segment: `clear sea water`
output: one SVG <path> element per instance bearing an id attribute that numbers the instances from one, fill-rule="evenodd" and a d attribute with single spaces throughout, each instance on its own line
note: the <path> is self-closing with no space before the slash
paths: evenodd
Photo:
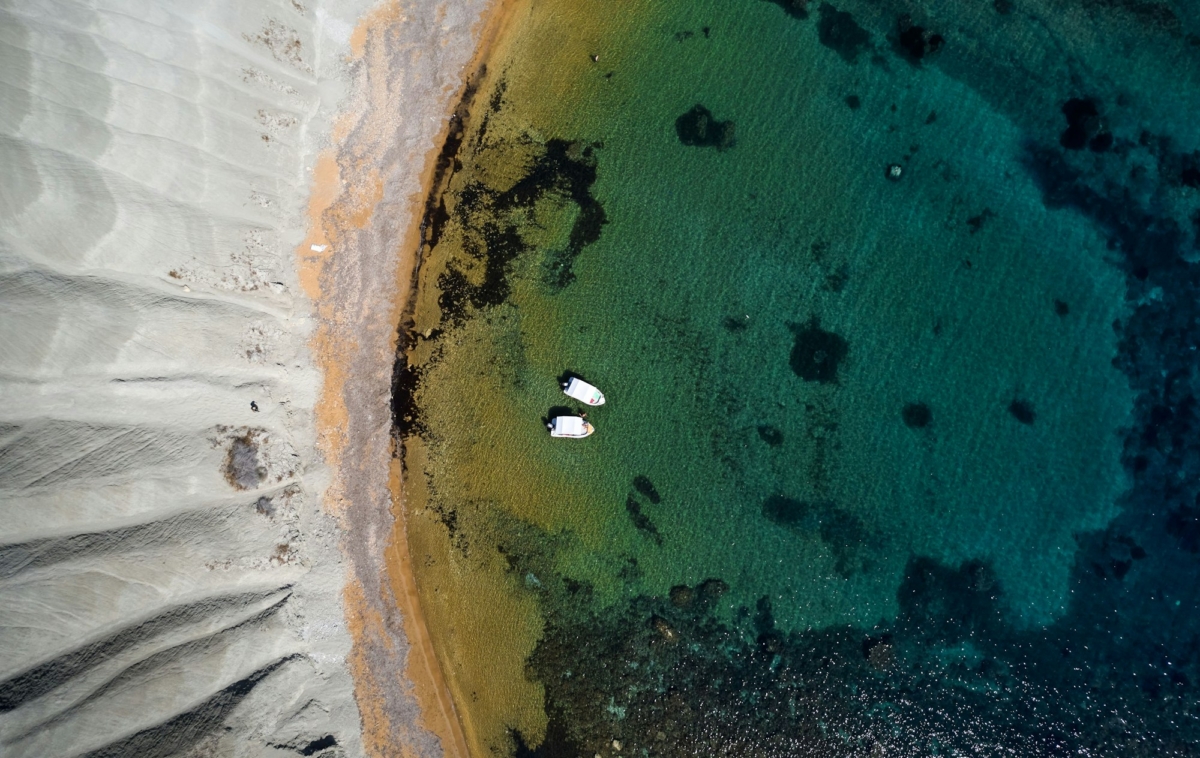
<path id="1" fill-rule="evenodd" d="M 623 2 L 534 3 L 524 8 L 467 108 L 447 187 L 433 202 L 404 381 L 417 421 L 403 424 L 411 538 L 422 596 L 470 740 L 480 755 L 613 755 L 692 755 L 1196 755 L 1199 535 L 1194 386 L 1200 185 L 1200 12 L 1181 4 L 860 2 L 840 4 L 714 0 Z M 598 432 L 584 441 L 550 439 L 543 419 L 579 409 L 557 387 L 568 371 L 601 387 L 609 402 L 587 413 Z"/>

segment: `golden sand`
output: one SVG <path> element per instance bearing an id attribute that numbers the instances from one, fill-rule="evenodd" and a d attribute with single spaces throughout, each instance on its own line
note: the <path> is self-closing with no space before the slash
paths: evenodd
<path id="1" fill-rule="evenodd" d="M 335 144 L 317 157 L 308 211 L 310 231 L 297 251 L 302 288 L 315 305 L 317 327 L 310 343 L 325 380 L 316 408 L 318 444 L 332 475 L 325 497 L 325 509 L 353 535 L 362 482 L 374 474 L 364 454 L 387 445 L 387 490 L 390 494 L 392 522 L 384 544 L 352 545 L 368 554 L 356 562 L 344 590 L 344 607 L 354 646 L 349 656 L 368 754 L 378 756 L 418 756 L 402 714 L 396 713 L 397 689 L 416 700 L 420 713 L 418 727 L 437 736 L 443 755 L 464 756 L 471 754 L 419 603 L 404 527 L 401 469 L 386 427 L 378 417 L 388 415 L 388 406 L 378 407 L 378 396 L 362 397 L 359 374 L 365 357 L 378 385 L 390 374 L 396 348 L 396 327 L 411 296 L 424 202 L 432 188 L 439 149 L 446 139 L 450 112 L 444 112 L 443 127 L 424 157 L 419 190 L 406 199 L 409 220 L 398 248 L 375 256 L 394 270 L 390 273 L 352 259 L 363 254 L 358 234 L 380 223 L 375 212 L 385 198 L 385 178 L 379 167 L 395 160 L 389 119 L 396 118 L 391 83 L 396 75 L 396 51 L 389 48 L 406 17 L 399 3 L 392 2 L 366 16 L 350 36 L 351 64 L 364 71 L 350 111 L 337 121 L 332 134 Z M 515 0 L 495 0 L 473 34 L 479 40 L 462 85 L 480 73 L 518 5 Z M 363 274 L 387 277 L 388 297 L 380 303 L 358 279 Z M 407 651 L 396 651 L 397 616 L 408 644 Z M 391 664 L 403 659 L 403 681 Z M 446 92 L 449 108 L 461 98 Z M 373 565 L 383 570 L 377 580 L 371 573 Z"/>

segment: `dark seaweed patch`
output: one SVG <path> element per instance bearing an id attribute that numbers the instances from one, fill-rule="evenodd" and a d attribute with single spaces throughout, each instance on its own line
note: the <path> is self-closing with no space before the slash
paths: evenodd
<path id="1" fill-rule="evenodd" d="M 797 500 L 780 495 L 772 495 L 764 500 L 762 507 L 763 516 L 774 523 L 793 529 L 798 532 L 817 536 L 830 551 L 835 560 L 835 568 L 842 576 L 847 576 L 861 568 L 861 555 L 869 546 L 871 535 L 865 524 L 859 519 L 826 500 L 814 501 Z"/>
<path id="2" fill-rule="evenodd" d="M 757 428 L 758 435 L 762 441 L 772 447 L 776 447 L 782 444 L 784 437 L 782 432 L 778 429 L 769 425 L 759 425 Z"/>
<path id="3" fill-rule="evenodd" d="M 782 8 L 787 15 L 793 18 L 802 20 L 808 18 L 809 14 L 807 7 L 809 0 L 769 0 L 768 1 Z"/>
<path id="4" fill-rule="evenodd" d="M 1095 100 L 1083 98 L 1071 98 L 1062 107 L 1062 111 L 1068 122 L 1068 128 L 1060 135 L 1060 145 L 1069 150 L 1081 150 L 1090 145 L 1092 151 L 1103 152 L 1110 148 L 1113 142 L 1112 136 L 1106 130 Z"/>
<path id="5" fill-rule="evenodd" d="M 1195 151 L 1188 155 L 1181 156 L 1180 183 L 1184 186 L 1195 189 L 1200 189 L 1200 151 Z"/>
<path id="6" fill-rule="evenodd" d="M 860 53 L 870 46 L 870 34 L 857 24 L 850 13 L 838 10 L 828 3 L 823 3 L 818 7 L 819 19 L 817 25 L 819 43 L 834 51 L 847 62 L 853 64 Z"/>
<path id="7" fill-rule="evenodd" d="M 932 421 L 932 412 L 928 405 L 924 403 L 907 403 L 903 408 L 901 413 L 904 424 L 909 428 L 920 429 L 927 427 Z"/>
<path id="8" fill-rule="evenodd" d="M 1069 304 L 1064 301 L 1059 299 L 1054 299 L 1053 306 L 1055 314 L 1061 317 L 1069 315 L 1070 311 Z"/>
<path id="9" fill-rule="evenodd" d="M 1003 622 L 998 602 L 1001 594 L 991 565 L 977 560 L 968 561 L 956 568 L 950 568 L 927 558 L 916 558 L 910 562 L 904 579 L 896 595 L 900 603 L 899 623 L 910 634 L 951 644 L 1001 627 Z"/>
<path id="10" fill-rule="evenodd" d="M 499 191 L 478 182 L 469 183 L 459 191 L 456 216 L 465 231 L 463 247 L 468 256 L 484 262 L 482 282 L 474 283 L 468 273 L 451 262 L 438 278 L 439 304 L 443 314 L 452 321 L 461 321 L 468 316 L 467 305 L 478 310 L 498 305 L 506 300 L 510 292 L 508 273 L 512 261 L 530 250 L 517 225 L 508 220 L 513 210 L 533 208 L 540 199 L 552 193 L 575 203 L 579 210 L 564 249 L 550 252 L 545 263 L 547 284 L 554 290 L 560 290 L 574 281 L 573 261 L 584 248 L 599 239 L 607 217 L 601 204 L 590 193 L 597 176 L 594 147 L 551 138 L 517 182 L 507 190 Z"/>
<path id="11" fill-rule="evenodd" d="M 834 271 L 828 274 L 825 279 L 823 285 L 826 290 L 835 293 L 840 293 L 844 290 L 848 283 L 850 278 L 849 264 L 843 263 Z"/>
<path id="12" fill-rule="evenodd" d="M 851 94 L 851 95 L 846 96 L 845 101 L 846 105 L 852 110 L 858 110 L 861 106 L 861 100 L 859 96 Z"/>
<path id="13" fill-rule="evenodd" d="M 476 75 L 469 80 L 464 88 L 463 94 L 451 117 L 448 133 L 436 160 L 430 194 L 426 200 L 425 211 L 420 228 L 421 249 L 435 246 L 449 217 L 446 211 L 443 194 L 449 178 L 461 165 L 458 159 L 465 131 L 466 121 L 480 82 L 486 74 L 486 66 L 481 66 Z"/>
<path id="14" fill-rule="evenodd" d="M 1092 138 L 1088 144 L 1091 151 L 1099 153 L 1105 152 L 1112 148 L 1115 141 L 1115 136 L 1108 132 L 1101 132 Z"/>
<path id="15" fill-rule="evenodd" d="M 1073 207 L 1094 220 L 1109 237 L 1111 246 L 1123 253 L 1125 270 L 1142 282 L 1157 270 L 1168 270 L 1179 265 L 1178 253 L 1184 238 L 1179 223 L 1169 216 L 1156 216 L 1149 213 L 1137 202 L 1133 202 L 1125 191 L 1118 188 L 1114 197 L 1103 194 L 1085 181 L 1081 171 L 1071 166 L 1061 154 L 1048 149 L 1029 145 L 1025 165 L 1042 189 L 1044 206 L 1050 209 Z M 1187 272 L 1179 284 L 1190 286 L 1191 274 Z"/>
<path id="16" fill-rule="evenodd" d="M 421 380 L 421 367 L 410 364 L 407 355 L 416 340 L 412 322 L 407 320 L 399 330 L 397 356 L 393 364 L 391 388 L 391 405 L 393 433 L 400 441 L 415 433 L 421 433 L 425 431 L 420 419 L 420 409 L 416 401 L 416 396 Z"/>
<path id="17" fill-rule="evenodd" d="M 805 381 L 827 384 L 838 382 L 838 368 L 848 355 L 848 343 L 840 335 L 820 328 L 818 320 L 814 317 L 807 324 L 790 326 L 796 339 L 790 357 L 790 365 L 795 374 Z"/>
<path id="18" fill-rule="evenodd" d="M 644 475 L 639 475 L 634 478 L 633 483 L 634 488 L 654 504 L 659 504 L 661 501 L 661 497 L 650 479 Z"/>
<path id="19" fill-rule="evenodd" d="M 730 587 L 725 581 L 719 578 L 708 578 L 699 584 L 697 588 L 702 598 L 709 600 L 714 600 L 722 596 L 729 591 Z"/>
<path id="20" fill-rule="evenodd" d="M 723 121 L 717 120 L 710 111 L 701 104 L 697 104 L 693 108 L 676 119 L 675 130 L 681 143 L 688 146 L 713 147 L 722 150 L 733 147 L 735 143 L 735 123 L 729 120 Z"/>
<path id="21" fill-rule="evenodd" d="M 983 227 L 985 223 L 995 217 L 995 213 L 990 208 L 984 208 L 983 211 L 975 216 L 968 218 L 967 224 L 970 234 L 976 234 Z"/>
<path id="22" fill-rule="evenodd" d="M 507 84 L 506 80 L 501 79 L 493 91 L 492 95 L 489 102 L 489 108 L 492 113 L 497 113 L 502 109 L 504 95 L 507 88 Z"/>
<path id="23" fill-rule="evenodd" d="M 656 527 L 648 516 L 643 513 L 640 504 L 635 497 L 631 495 L 627 498 L 626 505 L 627 514 L 636 529 L 643 533 L 651 539 L 658 545 L 662 545 L 662 538 Z"/>
<path id="24" fill-rule="evenodd" d="M 597 177 L 597 169 L 593 145 L 580 148 L 579 144 L 553 138 L 546 145 L 546 150 L 534 163 L 524 178 L 497 199 L 497 209 L 502 212 L 519 207 L 530 208 L 546 193 L 556 193 L 577 204 L 579 212 L 570 232 L 566 248 L 553 254 L 547 262 L 547 282 L 554 290 L 561 290 L 574 281 L 573 263 L 582 250 L 599 239 L 607 218 L 602 204 L 592 196 L 591 191 Z"/>
<path id="25" fill-rule="evenodd" d="M 808 502 L 785 497 L 780 495 L 771 495 L 763 501 L 762 512 L 765 518 L 779 525 L 801 528 L 812 531 L 819 527 L 819 514 L 823 511 L 833 507 L 828 503 L 822 503 L 815 505 Z"/>
<path id="26" fill-rule="evenodd" d="M 484 263 L 483 280 L 478 284 L 473 283 L 465 273 L 452 264 L 438 277 L 439 305 L 444 315 L 452 321 L 461 321 L 467 317 L 467 304 L 478 310 L 498 305 L 506 300 L 510 292 L 508 277 L 508 267 L 513 260 L 528 249 L 516 225 L 510 224 L 502 226 L 492 221 L 485 221 L 477 232 L 481 247 L 470 246 L 473 250 L 481 251 Z"/>
<path id="27" fill-rule="evenodd" d="M 923 27 L 913 24 L 909 16 L 901 16 L 897 24 L 898 35 L 894 47 L 898 54 L 912 63 L 917 64 L 928 55 L 938 52 L 943 46 L 945 41 L 942 35 L 930 32 Z"/>
<path id="28" fill-rule="evenodd" d="M 1026 425 L 1032 425 L 1036 419 L 1036 414 L 1032 404 L 1028 400 L 1020 399 L 1014 399 L 1008 406 L 1009 413 L 1019 422 Z"/>
<path id="29" fill-rule="evenodd" d="M 1192 505 L 1183 505 L 1169 512 L 1166 523 L 1166 531 L 1177 540 L 1181 548 L 1190 553 L 1200 553 L 1200 506 Z"/>
<path id="30" fill-rule="evenodd" d="M 1089 559 L 1093 572 L 1100 578 L 1105 579 L 1112 578 L 1118 581 L 1123 581 L 1136 563 L 1147 558 L 1147 552 L 1129 536 L 1109 528 L 1096 540 L 1095 536 L 1090 540 L 1096 547 Z"/>

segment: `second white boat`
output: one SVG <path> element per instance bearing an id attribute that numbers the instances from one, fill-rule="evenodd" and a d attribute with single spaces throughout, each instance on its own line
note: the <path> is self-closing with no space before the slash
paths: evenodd
<path id="1" fill-rule="evenodd" d="M 546 425 L 552 437 L 567 438 L 584 438 L 590 436 L 595 430 L 593 426 L 584 419 L 578 416 L 559 416 L 550 420 Z"/>

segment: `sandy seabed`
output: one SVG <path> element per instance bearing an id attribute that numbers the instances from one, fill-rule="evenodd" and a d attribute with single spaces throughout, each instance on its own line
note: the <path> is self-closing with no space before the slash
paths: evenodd
<path id="1" fill-rule="evenodd" d="M 397 325 L 411 283 L 421 203 L 453 103 L 496 26 L 486 0 L 398 4 L 279 2 L 162 4 L 135 0 L 88 3 L 21 0 L 0 5 L 0 461 L 0 721 L 0 752 L 7 756 L 463 755 L 464 743 L 422 626 L 406 561 L 389 404 Z"/>

